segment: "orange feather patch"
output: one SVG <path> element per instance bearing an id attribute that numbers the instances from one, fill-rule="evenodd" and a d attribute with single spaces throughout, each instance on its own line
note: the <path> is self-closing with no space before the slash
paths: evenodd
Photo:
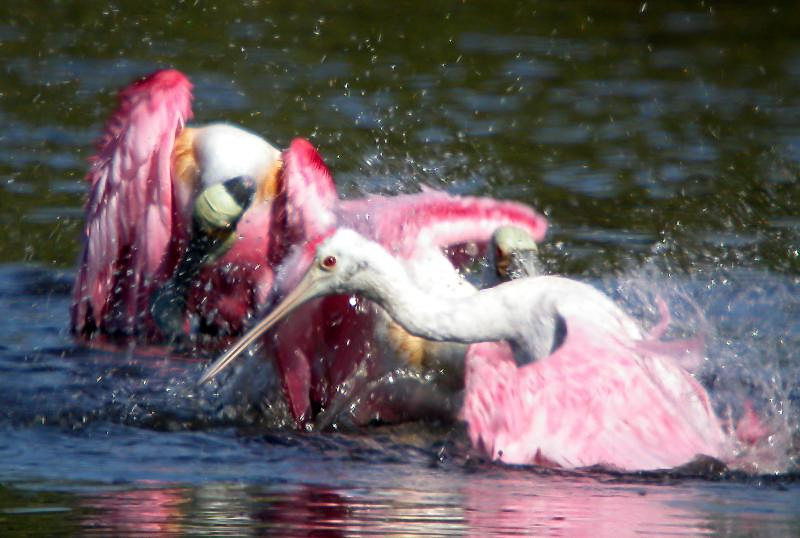
<path id="1" fill-rule="evenodd" d="M 195 155 L 194 142 L 196 133 L 195 129 L 189 128 L 184 128 L 176 139 L 173 150 L 173 160 L 174 176 L 179 183 L 193 190 L 197 183 L 199 176 L 199 169 Z"/>
<path id="2" fill-rule="evenodd" d="M 402 357 L 406 363 L 417 368 L 422 368 L 426 353 L 426 348 L 427 342 L 425 339 L 412 335 L 406 331 L 398 324 L 392 321 L 388 325 L 388 337 L 392 346 Z"/>
<path id="3" fill-rule="evenodd" d="M 273 165 L 261 179 L 257 183 L 258 186 L 255 198 L 255 202 L 268 201 L 272 201 L 278 195 L 278 178 L 283 167 L 283 162 L 281 159 L 277 159 Z"/>

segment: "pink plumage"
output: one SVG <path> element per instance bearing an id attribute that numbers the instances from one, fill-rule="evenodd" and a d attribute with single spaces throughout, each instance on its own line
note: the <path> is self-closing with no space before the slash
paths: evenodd
<path id="1" fill-rule="evenodd" d="M 193 198 L 199 185 L 179 183 L 175 167 L 176 141 L 191 117 L 191 84 L 183 74 L 175 70 L 158 71 L 120 91 L 118 105 L 108 122 L 89 171 L 90 193 L 86 208 L 83 252 L 80 259 L 71 312 L 72 332 L 84 337 L 110 337 L 158 343 L 162 336 L 150 317 L 149 304 L 153 291 L 169 279 L 185 250 L 190 226 Z M 266 295 L 272 283 L 272 268 L 264 262 L 272 246 L 269 231 L 271 208 L 269 204 L 253 204 L 237 225 L 238 241 L 222 259 L 204 270 L 188 298 L 189 310 L 200 318 L 206 326 L 221 335 L 236 334 L 261 297 Z M 220 291 L 216 295 L 206 292 L 207 283 Z"/>
<path id="2" fill-rule="evenodd" d="M 627 470 L 669 468 L 686 463 L 700 454 L 730 460 L 730 442 L 712 408 L 706 390 L 670 356 L 657 353 L 644 342 L 631 340 L 621 335 L 592 330 L 567 320 L 567 339 L 551 356 L 520 367 L 516 365 L 508 345 L 504 343 L 480 343 L 470 345 L 466 360 L 466 391 L 462 414 L 474 445 L 492 459 L 515 464 L 546 464 L 571 468 L 598 465 Z"/>
<path id="3" fill-rule="evenodd" d="M 456 295 L 428 291 L 417 284 L 404 263 L 379 244 L 350 229 L 340 229 L 317 246 L 313 262 L 294 290 L 252 330 L 260 335 L 297 307 L 336 294 L 358 294 L 379 304 L 388 315 L 413 335 L 439 341 L 468 343 L 464 402 L 461 414 L 474 445 L 492 459 L 508 463 L 549 465 L 571 468 L 601 465 L 628 471 L 667 468 L 685 464 L 702 455 L 736 463 L 736 432 L 726 431 L 715 414 L 706 390 L 680 365 L 674 355 L 682 346 L 662 344 L 658 339 L 667 325 L 659 323 L 649 336 L 615 302 L 594 287 L 568 278 L 549 276 L 522 278 L 484 289 Z M 748 443 L 757 442 L 767 431 L 754 421 L 745 420 L 739 438 Z M 225 356 L 210 371 L 225 363 Z"/>
<path id="4" fill-rule="evenodd" d="M 87 178 L 92 186 L 86 208 L 84 247 L 74 292 L 71 327 L 78 334 L 98 329 L 111 334 L 133 335 L 146 306 L 146 301 L 154 283 L 165 278 L 176 260 L 164 255 L 173 245 L 178 244 L 186 237 L 186 200 L 180 200 L 173 183 L 171 157 L 175 138 L 191 115 L 191 84 L 180 72 L 166 69 L 120 91 L 118 107 L 108 122 Z"/>
<path id="5" fill-rule="evenodd" d="M 149 314 L 151 292 L 170 278 L 186 248 L 194 193 L 199 186 L 179 184 L 175 168 L 175 144 L 191 115 L 191 85 L 183 73 L 164 69 L 120 91 L 119 104 L 107 124 L 88 176 L 91 189 L 87 205 L 84 241 L 71 314 L 73 332 L 84 337 L 111 336 L 157 343 L 161 336 Z M 290 288 L 291 271 L 302 272 L 307 265 L 302 256 L 291 256 L 293 247 L 304 244 L 343 225 L 353 226 L 407 260 L 463 242 L 486 243 L 497 225 L 515 224 L 539 239 L 545 234 L 546 220 L 524 205 L 485 198 L 459 197 L 433 191 L 395 197 L 373 196 L 358 200 L 339 201 L 331 175 L 317 151 L 306 140 L 296 139 L 281 156 L 283 167 L 276 179 L 276 198 L 255 202 L 243 215 L 237 226 L 237 242 L 220 260 L 202 269 L 187 298 L 187 315 L 195 316 L 204 330 L 219 337 L 209 345 L 224 343 L 226 336 L 237 336 L 259 305 Z M 284 333 L 277 353 L 289 399 L 298 418 L 307 417 L 311 402 L 325 403 L 337 384 L 362 363 L 369 341 L 370 318 L 361 318 L 345 299 L 328 299 L 308 311 L 302 327 Z M 287 277 L 273 290 L 274 273 L 285 264 Z"/>
<path id="6" fill-rule="evenodd" d="M 272 224 L 285 226 L 285 234 L 293 239 L 284 244 L 302 244 L 303 248 L 285 261 L 281 270 L 284 277 L 277 282 L 276 299 L 291 289 L 308 266 L 317 243 L 339 226 L 353 227 L 411 264 L 432 252 L 439 255 L 446 247 L 467 242 L 487 243 L 497 228 L 506 225 L 514 225 L 524 229 L 539 241 L 544 237 L 547 225 L 545 219 L 523 204 L 476 197 L 460 197 L 429 189 L 421 193 L 388 197 L 376 195 L 354 200 L 338 200 L 330 174 L 316 150 L 305 140 L 295 140 L 284 155 L 284 176 L 286 185 L 285 222 Z M 268 339 L 265 344 L 277 360 L 291 408 L 299 426 L 311 418 L 312 403 L 319 408 L 328 405 L 342 383 L 363 365 L 374 375 L 380 371 L 373 352 L 374 312 L 343 296 L 320 299 L 303 307 L 279 330 L 275 341 Z"/>

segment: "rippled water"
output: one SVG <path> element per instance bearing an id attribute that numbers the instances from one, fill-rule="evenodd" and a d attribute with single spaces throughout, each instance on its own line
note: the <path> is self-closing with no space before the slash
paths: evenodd
<path id="1" fill-rule="evenodd" d="M 322 7 L 288 2 L 194 3 L 120 7 L 106 2 L 56 2 L 49 6 L 11 1 L 0 5 L 0 122 L 0 313 L 0 413 L 0 527 L 5 535 L 73 533 L 366 534 L 545 534 L 624 535 L 638 533 L 800 534 L 800 481 L 797 474 L 800 412 L 800 210 L 800 8 L 791 2 L 745 6 L 642 2 L 357 3 Z M 204 363 L 148 350 L 89 350 L 73 342 L 67 332 L 69 296 L 81 224 L 85 162 L 120 84 L 165 65 L 182 69 L 194 81 L 197 122 L 223 119 L 244 125 L 284 147 L 295 136 L 310 137 L 331 167 L 343 194 L 414 192 L 421 183 L 454 192 L 518 199 L 546 212 L 553 226 L 542 254 L 549 269 L 596 282 L 637 312 L 643 291 L 665 295 L 685 327 L 698 321 L 691 304 L 698 304 L 711 331 L 708 363 L 699 374 L 722 410 L 750 397 L 759 410 L 784 425 L 780 474 L 618 475 L 605 472 L 560 472 L 486 464 L 471 456 L 460 428 L 414 425 L 348 434 L 301 434 L 266 430 L 192 386 Z"/>

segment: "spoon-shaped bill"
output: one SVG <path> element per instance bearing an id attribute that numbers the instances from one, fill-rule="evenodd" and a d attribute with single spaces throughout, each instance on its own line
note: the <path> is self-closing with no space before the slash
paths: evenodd
<path id="1" fill-rule="evenodd" d="M 313 271 L 309 271 L 297 286 L 264 319 L 259 322 L 240 339 L 223 355 L 205 370 L 197 383 L 201 385 L 207 382 L 229 366 L 245 349 L 270 328 L 296 308 L 317 295 L 318 287 L 318 282 Z"/>

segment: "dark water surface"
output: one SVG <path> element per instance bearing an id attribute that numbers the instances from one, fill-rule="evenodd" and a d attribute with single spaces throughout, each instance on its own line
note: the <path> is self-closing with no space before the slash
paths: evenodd
<path id="1" fill-rule="evenodd" d="M 737 5 L 665 2 L 360 2 L 315 6 L 294 2 L 120 4 L 89 1 L 40 3 L 8 1 L 0 5 L 0 309 L 0 527 L 2 535 L 168 533 L 269 534 L 628 535 L 636 533 L 800 535 L 800 479 L 797 474 L 800 412 L 800 87 L 800 6 L 795 2 Z M 69 296 L 81 224 L 86 160 L 119 86 L 156 68 L 172 66 L 186 72 L 195 84 L 195 120 L 236 122 L 285 147 L 294 136 L 310 137 L 332 169 L 342 194 L 414 192 L 421 183 L 454 192 L 516 199 L 546 212 L 553 226 L 542 252 L 549 269 L 599 283 L 635 310 L 642 290 L 667 297 L 681 324 L 691 325 L 691 304 L 700 305 L 710 330 L 708 365 L 699 373 L 721 409 L 738 413 L 746 397 L 779 427 L 772 456 L 755 474 L 629 475 L 503 467 L 474 460 L 459 429 L 414 425 L 348 435 L 265 432 L 192 385 L 204 364 L 144 350 L 89 350 L 73 342 L 67 332 Z"/>

